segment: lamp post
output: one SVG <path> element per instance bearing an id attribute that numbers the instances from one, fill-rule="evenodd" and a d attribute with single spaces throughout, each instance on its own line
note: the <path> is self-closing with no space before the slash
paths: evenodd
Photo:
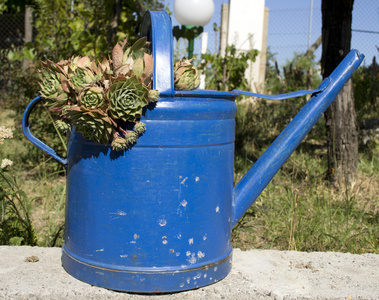
<path id="1" fill-rule="evenodd" d="M 194 39 L 198 36 L 203 32 L 203 26 L 209 23 L 213 15 L 214 11 L 214 5 L 213 0 L 175 0 L 174 5 L 174 15 L 178 22 L 182 25 L 181 27 L 177 26 L 173 27 L 173 36 L 177 39 L 181 38 L 185 38 L 189 40 L 188 49 L 188 57 L 190 60 L 193 56 L 194 44 Z"/>

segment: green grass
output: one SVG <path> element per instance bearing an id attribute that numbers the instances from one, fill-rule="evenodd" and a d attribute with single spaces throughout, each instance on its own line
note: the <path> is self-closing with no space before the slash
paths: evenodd
<path id="1" fill-rule="evenodd" d="M 39 246 L 57 246 L 63 243 L 64 216 L 65 186 L 64 170 L 53 171 L 52 159 L 34 146 L 24 138 L 20 130 L 20 124 L 15 124 L 14 117 L 14 113 L 11 109 L 7 109 L 3 107 L 0 112 L 0 126 L 5 126 L 13 130 L 14 139 L 9 139 L 5 140 L 1 147 L 0 151 L 1 157 L 10 159 L 14 162 L 9 170 L 12 177 L 14 175 L 20 189 L 24 191 L 27 196 L 27 205 L 30 209 L 30 217 Z M 32 153 L 28 150 L 33 148 L 38 151 Z M 39 157 L 38 162 L 34 159 L 37 154 Z M 4 203 L 0 203 L 4 208 Z M 6 217 L 2 214 L 2 218 Z M 0 231 L 5 229 L 0 228 Z"/>
<path id="2" fill-rule="evenodd" d="M 292 155 L 251 207 L 233 231 L 232 241 L 235 247 L 246 249 L 252 248 L 307 251 L 336 251 L 356 253 L 379 253 L 379 144 L 367 153 L 360 153 L 359 164 L 359 176 L 357 181 L 350 186 L 340 187 L 339 189 L 331 188 L 325 179 L 327 174 L 325 143 L 321 140 L 312 140 L 308 137 Z M 266 148 L 267 144 L 260 148 L 250 140 L 249 128 L 237 128 L 238 135 L 244 140 L 238 142 L 243 146 L 243 151 L 236 149 L 237 156 L 235 162 L 235 181 L 237 182 Z M 257 136 L 256 140 L 263 140 L 261 136 Z"/>

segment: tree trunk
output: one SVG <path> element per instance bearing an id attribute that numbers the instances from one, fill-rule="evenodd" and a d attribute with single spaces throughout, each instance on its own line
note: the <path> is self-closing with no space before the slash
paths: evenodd
<path id="1" fill-rule="evenodd" d="M 356 116 L 354 104 L 354 100 L 351 80 L 350 79 L 325 113 L 327 135 L 328 151 L 328 170 L 329 178 L 332 184 L 337 187 L 342 184 L 348 184 L 353 182 L 357 177 L 358 153 L 358 140 L 356 124 Z M 352 14 L 354 0 L 322 0 L 322 56 L 321 61 L 323 77 L 328 77 L 335 68 L 350 51 Z"/>
<path id="2" fill-rule="evenodd" d="M 114 6 L 114 10 L 111 23 L 110 24 L 108 28 L 108 36 L 107 34 L 108 43 L 110 46 L 111 44 L 112 48 L 115 42 L 114 40 L 116 36 L 119 24 L 121 12 L 122 0 L 114 0 L 115 2 Z"/>

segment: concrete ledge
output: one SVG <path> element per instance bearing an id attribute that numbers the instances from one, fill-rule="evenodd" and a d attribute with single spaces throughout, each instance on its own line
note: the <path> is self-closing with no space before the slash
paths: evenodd
<path id="1" fill-rule="evenodd" d="M 92 286 L 77 280 L 65 272 L 61 265 L 61 248 L 19 247 L 0 246 L 0 299 L 137 299 L 268 299 L 379 299 L 379 255 L 370 254 L 356 255 L 330 252 L 326 253 L 317 252 L 309 253 L 289 251 L 259 250 L 242 251 L 238 249 L 234 250 L 232 272 L 223 280 L 215 284 L 195 290 L 173 294 L 157 295 L 140 295 L 116 292 Z"/>

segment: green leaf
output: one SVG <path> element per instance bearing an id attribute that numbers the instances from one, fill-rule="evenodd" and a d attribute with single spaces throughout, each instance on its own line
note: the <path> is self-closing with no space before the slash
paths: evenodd
<path id="1" fill-rule="evenodd" d="M 145 37 L 141 38 L 135 42 L 132 46 L 130 50 L 131 53 L 137 52 L 137 51 L 141 50 L 146 43 L 147 39 L 148 38 Z"/>
<path id="2" fill-rule="evenodd" d="M 134 74 L 138 77 L 141 77 L 142 73 L 143 75 L 144 67 L 144 63 L 143 58 L 139 57 L 141 58 L 139 58 L 134 62 L 133 69 Z"/>
<path id="3" fill-rule="evenodd" d="M 9 187 L 11 187 L 15 185 L 14 178 L 6 172 L 1 172 L 1 176 L 5 179 L 6 183 Z"/>

